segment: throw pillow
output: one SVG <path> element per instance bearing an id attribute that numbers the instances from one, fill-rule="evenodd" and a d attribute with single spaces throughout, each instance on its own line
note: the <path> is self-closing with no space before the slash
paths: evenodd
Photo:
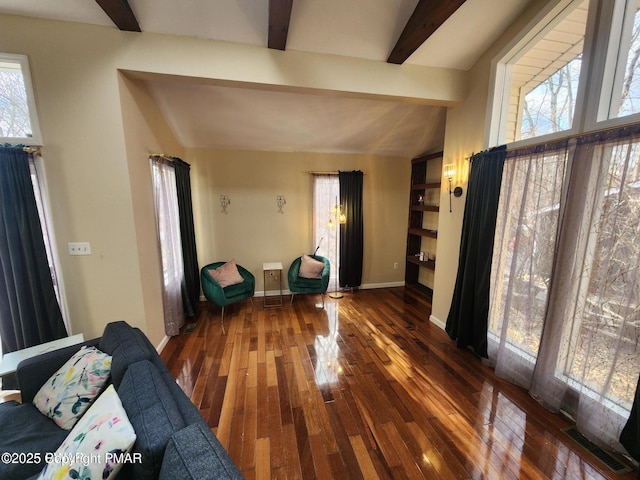
<path id="1" fill-rule="evenodd" d="M 301 259 L 301 263 L 299 271 L 299 276 L 303 278 L 314 278 L 316 279 L 321 278 L 322 274 L 325 264 L 321 261 L 315 259 L 308 255 L 303 255 Z"/>
<path id="2" fill-rule="evenodd" d="M 223 288 L 232 285 L 238 284 L 244 281 L 237 268 L 236 261 L 232 260 L 215 269 L 208 270 L 211 277 Z"/>
<path id="3" fill-rule="evenodd" d="M 83 346 L 42 386 L 33 399 L 33 403 L 40 412 L 51 419 L 61 428 L 68 430 L 72 428 L 101 390 L 109 378 L 111 367 L 111 356 L 92 346 Z"/>
<path id="4" fill-rule="evenodd" d="M 118 395 L 114 388 L 111 384 L 91 406 L 86 413 L 77 423 L 55 453 L 47 455 L 48 462 L 37 479 L 85 479 L 89 478 L 106 479 L 111 479 L 115 477 L 125 461 L 137 461 L 136 457 L 130 458 L 128 454 L 136 439 L 136 435 L 123 408 Z"/>

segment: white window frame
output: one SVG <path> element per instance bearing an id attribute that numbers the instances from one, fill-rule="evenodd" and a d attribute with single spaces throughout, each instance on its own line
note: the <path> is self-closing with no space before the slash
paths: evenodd
<path id="1" fill-rule="evenodd" d="M 633 0 L 590 0 L 583 52 L 581 71 L 572 128 L 564 131 L 513 142 L 508 145 L 513 148 L 549 141 L 591 131 L 617 127 L 627 124 L 640 122 L 640 112 L 626 116 L 609 118 L 613 97 L 617 93 L 615 89 L 616 77 L 626 65 L 626 58 L 620 58 L 620 41 L 622 37 L 623 19 Z M 564 10 L 580 0 L 561 0 L 556 3 L 547 5 L 522 29 L 521 33 L 505 46 L 492 60 L 486 121 L 485 146 L 490 147 L 504 144 L 508 111 L 507 91 L 510 83 L 510 63 L 515 61 L 528 47 L 553 26 Z M 598 100 L 586 102 L 586 98 Z"/>
<path id="2" fill-rule="evenodd" d="M 588 111 L 586 115 L 585 126 L 586 131 L 616 127 L 640 121 L 640 112 L 625 116 L 609 118 L 614 97 L 617 93 L 615 86 L 626 67 L 626 57 L 620 58 L 620 43 L 623 33 L 625 15 L 629 13 L 633 0 L 607 0 L 600 3 L 600 27 L 598 34 L 601 38 L 600 42 L 594 46 L 594 65 L 592 71 L 589 92 L 589 98 L 596 98 L 600 100 L 587 106 Z"/>
<path id="3" fill-rule="evenodd" d="M 506 129 L 509 106 L 508 100 L 512 69 L 511 65 L 527 52 L 531 46 L 552 29 L 564 18 L 564 12 L 576 4 L 582 3 L 582 0 L 562 0 L 554 4 L 548 4 L 522 29 L 521 33 L 505 46 L 492 60 L 486 123 L 485 145 L 489 147 L 505 144 Z M 598 0 L 591 0 L 589 6 L 589 12 L 585 34 L 581 70 L 572 125 L 570 129 L 530 138 L 522 139 L 508 144 L 514 148 L 536 143 L 551 141 L 575 134 L 582 130 L 584 123 L 584 114 L 583 110 L 585 94 L 585 85 L 590 70 L 591 42 L 596 16 L 594 12 L 597 6 Z"/>
<path id="4" fill-rule="evenodd" d="M 43 217 L 39 218 L 45 224 L 48 234 L 44 240 L 49 243 L 49 248 L 52 258 L 50 259 L 53 264 L 54 271 L 52 273 L 55 277 L 55 285 L 57 289 L 59 306 L 67 332 L 72 333 L 65 286 L 63 281 L 62 270 L 58 253 L 58 249 L 54 227 L 52 220 L 52 216 L 48 185 L 46 179 L 45 165 L 40 155 L 34 155 L 33 162 L 35 169 L 40 198 L 43 210 Z"/>
<path id="5" fill-rule="evenodd" d="M 35 98 L 29 65 L 28 56 L 19 54 L 0 53 L 0 61 L 11 63 L 19 64 L 22 72 L 26 94 L 29 116 L 32 132 L 32 137 L 0 137 L 0 143 L 17 144 L 23 144 L 35 146 L 42 146 L 42 139 L 38 119 Z"/>

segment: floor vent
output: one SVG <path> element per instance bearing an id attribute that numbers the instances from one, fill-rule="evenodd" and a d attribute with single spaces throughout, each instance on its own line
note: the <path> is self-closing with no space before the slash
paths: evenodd
<path id="1" fill-rule="evenodd" d="M 631 468 L 617 460 L 607 452 L 596 445 L 589 440 L 576 429 L 576 427 L 572 426 L 561 430 L 562 431 L 604 463 L 610 470 L 617 474 L 622 474 L 630 472 Z"/>

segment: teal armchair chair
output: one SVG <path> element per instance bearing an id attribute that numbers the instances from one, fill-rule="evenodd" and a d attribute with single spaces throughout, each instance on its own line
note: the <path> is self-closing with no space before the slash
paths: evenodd
<path id="1" fill-rule="evenodd" d="M 232 304 L 247 298 L 251 300 L 253 306 L 252 298 L 255 292 L 255 279 L 254 275 L 242 266 L 237 265 L 238 271 L 244 280 L 242 283 L 227 286 L 223 288 L 219 283 L 214 280 L 207 270 L 216 269 L 227 262 L 214 262 L 201 268 L 201 284 L 205 298 L 210 302 L 222 308 L 221 321 L 223 325 L 224 319 L 225 306 Z"/>
<path id="2" fill-rule="evenodd" d="M 324 294 L 328 288 L 330 273 L 330 263 L 327 258 L 317 255 L 310 255 L 311 257 L 324 263 L 324 267 L 322 271 L 321 278 L 317 279 L 299 277 L 299 273 L 302 257 L 296 258 L 292 263 L 288 271 L 288 284 L 291 295 L 291 304 L 296 293 L 314 293 L 321 294 L 323 306 L 324 306 Z"/>

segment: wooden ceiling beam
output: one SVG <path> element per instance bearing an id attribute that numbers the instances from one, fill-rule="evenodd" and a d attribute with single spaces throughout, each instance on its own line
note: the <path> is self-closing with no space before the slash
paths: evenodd
<path id="1" fill-rule="evenodd" d="M 466 0 L 419 0 L 415 9 L 387 60 L 388 63 L 401 64 L 437 30 Z M 441 47 L 446 48 L 446 44 Z"/>
<path id="2" fill-rule="evenodd" d="M 268 48 L 272 49 L 285 50 L 288 34 L 293 0 L 269 0 L 269 16 L 268 39 Z"/>
<path id="3" fill-rule="evenodd" d="M 96 2 L 104 11 L 118 28 L 123 31 L 141 32 L 141 29 L 135 16 L 127 0 L 96 0 Z"/>

